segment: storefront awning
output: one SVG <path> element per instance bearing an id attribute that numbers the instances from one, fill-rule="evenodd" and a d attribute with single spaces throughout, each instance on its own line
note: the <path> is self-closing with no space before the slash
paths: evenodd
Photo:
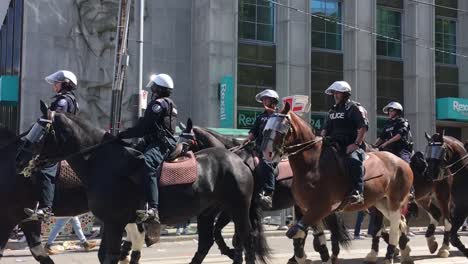
<path id="1" fill-rule="evenodd" d="M 444 120 L 464 122 L 468 122 L 468 99 L 463 98 L 446 97 L 448 98 L 439 98 L 436 103 L 437 109 L 437 114 L 436 116 L 437 120 Z"/>

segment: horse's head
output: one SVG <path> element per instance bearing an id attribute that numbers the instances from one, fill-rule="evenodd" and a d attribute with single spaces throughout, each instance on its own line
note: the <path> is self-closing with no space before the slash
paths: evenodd
<path id="1" fill-rule="evenodd" d="M 268 120 L 263 131 L 263 139 L 261 149 L 265 158 L 273 162 L 278 162 L 281 160 L 282 156 L 286 154 L 286 147 L 297 143 L 301 143 L 307 140 L 316 138 L 308 124 L 291 111 L 291 106 L 287 102 L 283 109 L 280 113 L 273 114 Z"/>
<path id="2" fill-rule="evenodd" d="M 17 158 L 17 171 L 23 171 L 29 165 L 33 165 L 34 169 L 37 169 L 44 165 L 57 162 L 69 155 L 80 150 L 82 146 L 94 144 L 95 143 L 92 139 L 94 134 L 90 132 L 94 129 L 88 124 L 78 122 L 76 117 L 63 113 L 58 113 L 54 111 L 50 111 L 45 103 L 41 101 L 41 108 L 42 116 L 34 124 L 27 135 L 23 138 L 24 142 L 23 147 L 18 151 Z M 33 164 L 30 163 L 31 158 L 35 158 Z"/>
<path id="3" fill-rule="evenodd" d="M 428 165 L 425 159 L 424 155 L 425 154 L 420 151 L 417 151 L 411 158 L 410 165 L 415 176 L 416 177 L 424 177 L 426 174 L 426 172 Z"/>
<path id="4" fill-rule="evenodd" d="M 425 132 L 425 136 L 428 142 L 425 152 L 424 156 L 428 164 L 428 167 L 426 171 L 428 177 L 432 180 L 439 180 L 443 178 L 445 173 L 445 166 L 448 162 L 449 157 L 448 156 L 446 143 L 444 141 L 444 133 L 441 134 L 437 133 L 431 136 Z"/>

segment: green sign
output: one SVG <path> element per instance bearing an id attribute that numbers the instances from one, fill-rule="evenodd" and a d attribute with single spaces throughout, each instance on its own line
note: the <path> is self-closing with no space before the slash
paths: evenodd
<path id="1" fill-rule="evenodd" d="M 255 121 L 257 116 L 261 114 L 263 112 L 260 110 L 251 110 L 239 109 L 237 112 L 237 128 L 242 129 L 250 129 L 253 125 Z"/>
<path id="2" fill-rule="evenodd" d="M 3 102 L 18 102 L 18 101 L 19 80 L 18 76 L 0 76 L 0 101 Z"/>
<path id="3" fill-rule="evenodd" d="M 449 120 L 468 121 L 468 99 L 460 98 L 455 98 L 450 97 L 446 98 L 441 98 L 436 100 L 437 118 L 439 120 Z"/>
<path id="4" fill-rule="evenodd" d="M 314 129 L 319 131 L 319 130 L 323 129 L 323 128 L 325 124 L 326 117 L 326 113 L 315 113 L 311 114 L 311 119 L 310 124 Z"/>
<path id="5" fill-rule="evenodd" d="M 233 80 L 232 76 L 224 76 L 221 81 L 219 85 L 219 89 L 220 111 L 220 128 L 234 128 L 234 95 Z"/>

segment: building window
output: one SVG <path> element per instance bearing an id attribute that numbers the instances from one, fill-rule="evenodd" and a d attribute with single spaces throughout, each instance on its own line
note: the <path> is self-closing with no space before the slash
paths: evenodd
<path id="1" fill-rule="evenodd" d="M 312 51 L 311 60 L 311 111 L 316 112 L 327 112 L 334 103 L 332 96 L 327 96 L 324 92 L 332 83 L 339 80 L 343 80 L 343 55 L 339 53 L 335 53 L 318 51 Z"/>
<path id="2" fill-rule="evenodd" d="M 456 21 L 454 20 L 439 18 L 437 18 L 435 24 L 435 43 L 436 49 L 441 50 L 445 52 L 436 51 L 436 62 L 446 64 L 456 64 L 456 55 L 450 54 L 451 53 L 456 53 Z M 449 53 L 445 53 L 447 52 L 451 52 Z"/>
<path id="3" fill-rule="evenodd" d="M 377 9 L 377 33 L 386 37 L 377 36 L 377 55 L 385 56 L 390 57 L 401 58 L 402 54 L 401 35 L 401 13 L 397 11 L 387 9 L 379 6 Z"/>
<path id="4" fill-rule="evenodd" d="M 0 29 L 0 75 L 19 75 L 20 71 L 20 58 L 21 48 L 22 26 L 22 0 L 14 0 L 10 2 L 5 18 Z"/>
<path id="5" fill-rule="evenodd" d="M 276 77 L 276 46 L 245 43 L 239 43 L 238 50 L 238 62 L 237 95 L 237 103 L 239 107 L 261 107 L 261 104 L 255 101 L 255 95 L 265 89 L 275 89 Z"/>
<path id="6" fill-rule="evenodd" d="M 242 39 L 270 42 L 274 42 L 274 4 L 268 1 L 260 0 L 239 0 L 239 38 Z"/>
<path id="7" fill-rule="evenodd" d="M 389 103 L 393 101 L 400 102 L 402 105 L 404 102 L 404 79 L 403 74 L 404 70 L 403 66 L 403 62 L 399 60 L 390 60 L 382 58 L 378 58 L 377 61 L 377 112 L 378 115 L 386 115 L 382 112 L 382 108 Z"/>
<path id="8" fill-rule="evenodd" d="M 435 73 L 436 83 L 436 98 L 453 97 L 459 97 L 459 68 L 455 67 L 443 65 L 436 65 Z"/>
<path id="9" fill-rule="evenodd" d="M 320 17 L 311 16 L 311 37 L 312 47 L 335 50 L 342 50 L 342 26 L 336 22 L 341 21 L 341 1 L 337 0 L 310 0 L 311 13 Z"/>

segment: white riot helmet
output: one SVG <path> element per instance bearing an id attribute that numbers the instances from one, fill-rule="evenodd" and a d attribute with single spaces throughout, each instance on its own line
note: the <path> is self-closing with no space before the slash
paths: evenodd
<path id="1" fill-rule="evenodd" d="M 68 83 L 71 87 L 72 89 L 76 89 L 77 85 L 77 78 L 75 74 L 73 72 L 65 70 L 61 70 L 45 77 L 46 82 L 50 83 L 48 84 L 53 84 L 57 82 L 64 83 Z"/>
<path id="2" fill-rule="evenodd" d="M 346 93 L 351 93 L 351 86 L 345 81 L 335 81 L 334 83 L 325 90 L 325 94 L 329 95 L 333 95 L 333 93 L 334 91 Z"/>
<path id="3" fill-rule="evenodd" d="M 279 102 L 279 96 L 277 92 L 273 90 L 269 89 L 267 89 L 259 93 L 255 96 L 256 101 L 260 103 L 262 103 L 262 99 L 265 97 L 267 97 L 272 98 L 276 100 L 276 102 Z"/>
<path id="4" fill-rule="evenodd" d="M 396 102 L 390 102 L 390 103 L 386 105 L 383 109 L 383 112 L 387 115 L 390 108 L 401 111 L 402 113 L 403 111 L 403 107 L 400 103 Z"/>
<path id="5" fill-rule="evenodd" d="M 147 86 L 145 87 L 150 88 L 154 85 L 157 85 L 166 88 L 173 91 L 174 85 L 172 78 L 168 75 L 163 73 L 160 74 L 154 74 L 150 76 L 150 80 L 147 85 Z"/>

